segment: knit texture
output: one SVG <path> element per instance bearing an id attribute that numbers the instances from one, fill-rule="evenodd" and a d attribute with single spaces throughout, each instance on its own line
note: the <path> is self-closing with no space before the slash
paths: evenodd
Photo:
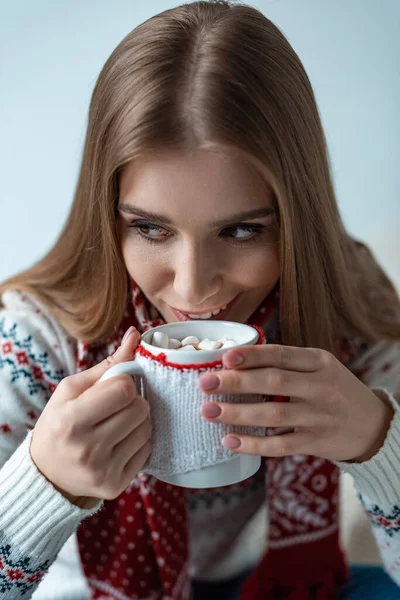
<path id="1" fill-rule="evenodd" d="M 339 545 L 338 526 L 338 491 L 339 469 L 331 461 L 315 456 L 287 456 L 280 458 L 269 457 L 265 462 L 266 494 L 270 523 L 268 534 L 267 550 L 258 565 L 242 585 L 241 600 L 262 600 L 275 597 L 297 600 L 315 599 L 326 600 L 335 597 L 337 588 L 345 582 L 349 572 L 344 555 Z M 128 491 L 135 494 L 134 504 L 137 510 L 132 512 L 128 507 L 132 505 L 132 500 L 121 496 L 124 508 L 124 519 L 132 519 L 140 526 L 133 543 L 138 545 L 142 563 L 139 583 L 133 570 L 131 578 L 121 562 L 117 561 L 123 572 L 117 572 L 107 561 L 102 572 L 96 571 L 97 563 L 91 560 L 83 560 L 82 564 L 92 591 L 92 598 L 98 598 L 100 586 L 104 592 L 105 581 L 114 581 L 125 597 L 143 599 L 150 597 L 181 600 L 192 597 L 188 569 L 188 532 L 184 490 L 139 473 L 137 487 Z M 161 316 L 156 313 L 133 280 L 131 280 L 132 301 L 125 316 L 119 335 L 132 323 L 142 332 L 161 323 Z M 265 327 L 273 314 L 279 312 L 279 286 L 251 317 L 250 324 Z M 360 353 L 359 341 L 342 337 L 340 360 L 345 364 Z M 386 309 L 391 305 L 399 306 L 393 289 L 386 287 Z M 81 348 L 83 359 L 90 367 L 93 353 L 90 347 Z M 78 534 L 81 557 L 91 544 Z M 108 517 L 115 514 L 116 501 L 105 502 Z M 267 435 L 282 433 L 268 427 Z M 85 521 L 86 529 L 91 527 L 91 518 Z M 280 343 L 281 337 L 278 329 L 275 342 Z M 276 397 L 268 400 L 285 401 L 289 399 Z M 120 506 L 116 512 L 122 516 Z M 101 523 L 107 523 L 105 515 Z M 290 571 L 285 567 L 291 565 Z"/>
<path id="2" fill-rule="evenodd" d="M 1 486 L 9 485 L 7 494 L 0 497 L 0 511 L 3 516 L 0 543 L 0 598 L 14 600 L 28 597 L 57 553 L 60 543 L 74 528 L 71 510 L 83 519 L 83 511 L 70 505 L 33 469 L 25 443 L 15 453 L 15 431 L 21 437 L 20 427 L 33 425 L 49 396 L 46 381 L 58 383 L 63 364 L 59 359 L 57 345 L 63 343 L 63 339 L 53 339 L 40 353 L 38 341 L 47 336 L 43 316 L 36 331 L 32 314 L 12 323 L 12 315 L 7 312 L 7 318 L 0 319 L 2 328 L 0 349 L 2 383 L 11 382 L 7 388 L 1 387 L 3 411 L 1 445 L 2 456 L 10 456 Z M 83 521 L 78 531 L 81 558 L 93 598 L 113 599 L 156 598 L 185 598 L 190 596 L 190 583 L 187 571 L 187 515 L 181 488 L 163 484 L 153 477 L 141 473 L 116 501 L 105 502 L 99 512 Z M 331 598 L 341 578 L 336 539 L 330 528 L 335 522 L 337 472 L 322 471 L 324 464 L 315 457 L 286 457 L 276 462 L 274 471 L 269 468 L 270 459 L 264 460 L 268 507 L 273 515 L 271 521 L 270 549 L 244 587 L 243 598 Z M 352 472 L 362 500 L 375 532 L 379 530 L 380 551 L 393 577 L 400 582 L 398 559 L 400 549 L 398 495 L 399 417 L 396 411 L 384 445 L 375 457 L 362 465 L 338 463 L 338 467 Z M 118 345 L 127 324 L 134 324 L 144 330 L 140 315 L 147 316 L 138 298 L 139 291 L 133 287 L 132 304 L 138 308 L 137 316 L 128 315 L 115 336 L 104 343 L 89 346 L 79 343 L 76 358 L 76 371 L 88 368 L 112 352 Z M 384 362 L 371 355 L 371 365 L 360 365 L 359 376 L 368 384 L 373 383 L 372 372 L 393 373 L 395 357 Z M 345 343 L 342 361 L 347 365 L 356 365 L 357 356 L 368 354 L 368 347 L 363 340 L 353 339 Z M 267 331 L 271 322 L 270 313 L 265 305 L 260 308 L 260 323 Z M 146 328 L 161 322 L 150 306 Z M 381 309 L 387 311 L 393 293 L 384 291 Z M 46 385 L 27 392 L 26 382 L 37 383 L 43 377 Z M 39 508 L 51 501 L 55 510 L 46 513 Z M 210 490 L 210 494 L 229 492 L 234 488 Z M 33 508 L 27 521 L 25 512 L 30 504 Z M 13 510 L 11 521 L 9 501 L 12 497 Z M 34 405 L 36 415 L 30 414 Z"/>
<path id="3" fill-rule="evenodd" d="M 220 443 L 223 437 L 229 433 L 236 433 L 260 436 L 265 435 L 266 427 L 234 426 L 207 422 L 200 416 L 200 406 L 208 401 L 240 403 L 263 402 L 264 395 L 212 395 L 208 396 L 199 389 L 198 379 L 202 373 L 222 370 L 222 361 L 217 361 L 195 365 L 181 365 L 166 361 L 165 354 L 156 356 L 140 347 L 135 357 L 135 361 L 142 368 L 144 375 L 141 379 L 143 386 L 143 394 L 149 403 L 153 427 L 152 436 L 154 441 L 152 452 L 141 472 L 162 478 L 172 474 L 183 473 L 226 462 L 232 459 L 232 453 Z"/>
<path id="4" fill-rule="evenodd" d="M 113 598 L 114 588 L 126 598 L 146 599 L 150 597 L 179 600 L 190 598 L 191 590 L 188 568 L 188 529 L 184 489 L 164 483 L 154 477 L 140 473 L 130 488 L 117 499 L 105 502 L 102 510 L 95 517 L 86 519 L 78 531 L 78 540 L 82 564 L 93 598 Z M 333 597 L 336 588 L 346 580 L 348 569 L 338 541 L 338 468 L 327 460 L 310 456 L 290 456 L 283 459 L 269 458 L 265 463 L 265 480 L 270 517 L 268 549 L 258 566 L 244 583 L 241 600 L 260 600 L 277 594 L 290 600 L 309 598 L 315 588 L 320 588 L 323 600 Z M 141 332 L 160 323 L 160 315 L 154 320 L 149 316 L 152 309 L 136 284 L 131 280 L 132 299 L 119 332 L 113 342 L 116 350 L 126 328 L 133 323 Z M 279 309 L 279 287 L 276 287 L 248 323 L 265 328 L 268 322 L 275 317 Z M 78 345 L 77 368 L 88 368 L 102 358 L 98 345 Z M 99 526 L 106 539 L 116 528 L 125 533 L 114 537 L 118 544 L 103 550 L 104 557 L 100 566 L 96 557 L 95 540 Z M 279 498 L 284 489 L 293 507 L 283 520 Z M 282 572 L 282 564 L 295 556 L 290 573 Z M 319 478 L 326 482 L 323 486 L 316 486 L 312 483 Z M 288 399 L 269 396 L 269 400 L 283 401 Z M 281 341 L 278 330 L 275 342 Z M 280 433 L 270 428 L 269 434 Z M 251 485 L 247 479 L 242 485 Z"/>

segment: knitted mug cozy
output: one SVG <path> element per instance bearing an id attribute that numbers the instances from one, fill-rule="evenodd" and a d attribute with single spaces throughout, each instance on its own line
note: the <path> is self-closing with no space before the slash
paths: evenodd
<path id="1" fill-rule="evenodd" d="M 153 442 L 152 453 L 140 472 L 163 478 L 172 474 L 185 473 L 221 463 L 231 459 L 234 454 L 221 444 L 222 437 L 230 433 L 234 433 L 261 436 L 266 434 L 266 427 L 235 426 L 208 422 L 201 418 L 200 411 L 201 404 L 210 401 L 238 403 L 246 403 L 263 402 L 264 395 L 218 395 L 207 395 L 199 389 L 198 380 L 200 375 L 205 372 L 218 371 L 224 368 L 220 359 L 209 363 L 191 364 L 179 364 L 167 361 L 164 353 L 154 355 L 139 344 L 135 357 L 135 363 L 142 369 L 144 376 L 140 378 L 140 393 L 149 402 L 151 418 L 153 426 L 152 435 Z M 258 329 L 259 333 L 258 344 L 262 344 L 265 340 L 262 330 Z"/>

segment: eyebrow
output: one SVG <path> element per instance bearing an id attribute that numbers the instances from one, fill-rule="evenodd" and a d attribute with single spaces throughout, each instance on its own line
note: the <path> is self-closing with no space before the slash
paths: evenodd
<path id="1" fill-rule="evenodd" d="M 258 218 L 271 216 L 276 214 L 276 209 L 272 207 L 267 208 L 261 208 L 248 211 L 243 211 L 230 216 L 230 217 L 219 220 L 213 222 L 214 225 L 218 226 L 222 226 L 233 223 L 241 222 Z M 120 211 L 125 213 L 142 217 L 151 221 L 157 221 L 169 225 L 173 225 L 173 221 L 166 216 L 158 213 L 146 211 L 130 204 L 120 203 L 117 208 Z"/>

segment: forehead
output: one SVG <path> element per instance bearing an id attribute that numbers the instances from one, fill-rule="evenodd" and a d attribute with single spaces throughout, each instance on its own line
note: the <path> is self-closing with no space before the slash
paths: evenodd
<path id="1" fill-rule="evenodd" d="M 119 198 L 121 202 L 133 204 L 137 207 L 150 211 L 162 212 L 174 220 L 183 221 L 187 218 L 201 221 L 222 218 L 241 211 L 273 206 L 272 194 L 265 182 L 253 167 L 241 157 L 233 154 L 202 150 L 197 152 L 187 153 L 169 152 L 136 159 L 127 165 L 121 174 L 119 186 Z"/>

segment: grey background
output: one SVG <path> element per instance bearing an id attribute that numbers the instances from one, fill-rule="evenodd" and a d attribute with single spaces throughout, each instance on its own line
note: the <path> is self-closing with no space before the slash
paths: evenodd
<path id="1" fill-rule="evenodd" d="M 152 15 L 178 4 L 165 0 L 149 0 L 144 3 L 131 0 L 0 0 L 0 280 L 29 265 L 43 254 L 58 236 L 71 204 L 83 143 L 89 99 L 99 71 L 112 50 L 131 29 Z M 259 0 L 247 3 L 260 9 L 281 28 L 302 60 L 313 84 L 328 139 L 338 200 L 345 223 L 352 234 L 368 243 L 387 272 L 400 288 L 400 206 L 399 195 L 400 133 L 400 1 L 395 0 Z"/>

